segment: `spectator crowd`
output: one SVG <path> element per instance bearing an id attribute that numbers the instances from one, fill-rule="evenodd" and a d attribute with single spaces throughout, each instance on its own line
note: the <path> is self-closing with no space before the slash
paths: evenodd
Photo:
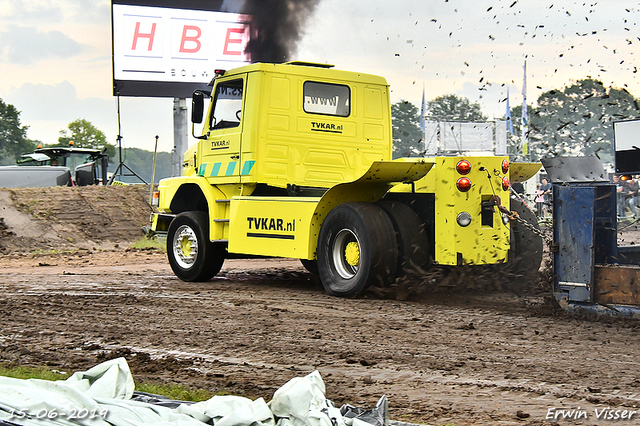
<path id="1" fill-rule="evenodd" d="M 611 178 L 616 187 L 617 216 L 620 218 L 640 218 L 640 175 L 634 176 L 626 176 L 625 180 L 619 175 L 613 174 Z M 551 215 L 552 199 L 552 186 L 546 178 L 542 178 L 540 183 L 538 183 L 534 196 L 535 206 L 535 213 L 540 218 L 546 218 Z"/>
<path id="2" fill-rule="evenodd" d="M 638 218 L 640 211 L 640 199 L 638 196 L 639 189 L 638 176 L 631 176 L 625 180 L 621 179 L 619 175 L 614 174 L 611 179 L 616 186 L 617 200 L 617 214 L 619 218 L 625 218 L 629 217 Z"/>

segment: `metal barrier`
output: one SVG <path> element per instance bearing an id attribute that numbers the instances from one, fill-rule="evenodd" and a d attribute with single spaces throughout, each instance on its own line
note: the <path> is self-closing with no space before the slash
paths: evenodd
<path id="1" fill-rule="evenodd" d="M 570 312 L 593 313 L 600 315 L 640 317 L 640 246 L 617 246 L 616 188 L 607 178 L 599 159 L 595 157 L 558 157 L 541 160 L 553 186 L 553 237 L 554 297 L 562 308 Z"/>

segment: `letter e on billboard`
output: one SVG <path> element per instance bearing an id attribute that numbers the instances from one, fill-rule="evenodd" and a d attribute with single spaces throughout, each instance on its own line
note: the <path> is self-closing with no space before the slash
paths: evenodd
<path id="1" fill-rule="evenodd" d="M 239 28 L 227 28 L 226 37 L 224 43 L 223 55 L 242 55 L 244 51 L 244 46 L 246 45 L 246 41 L 245 34 L 246 28 L 243 27 Z"/>

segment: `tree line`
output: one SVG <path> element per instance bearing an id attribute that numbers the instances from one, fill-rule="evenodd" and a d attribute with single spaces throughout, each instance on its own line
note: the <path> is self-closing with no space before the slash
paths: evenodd
<path id="1" fill-rule="evenodd" d="M 541 94 L 533 105 L 528 105 L 528 147 L 524 147 L 522 141 L 522 106 L 518 105 L 510 109 L 514 131 L 507 139 L 509 154 L 512 160 L 538 161 L 543 157 L 596 155 L 604 162 L 613 162 L 614 154 L 613 122 L 640 118 L 640 100 L 636 98 L 625 88 L 606 87 L 601 81 L 589 78 L 571 83 L 560 89 L 552 89 Z M 420 120 L 420 110 L 410 102 L 402 100 L 392 105 L 392 119 L 394 150 L 394 157 L 415 155 L 422 150 L 422 133 L 419 126 Z M 426 120 L 443 121 L 468 121 L 472 122 L 485 121 L 486 117 L 477 103 L 472 103 L 466 98 L 455 95 L 444 95 L 426 103 Z"/>
<path id="2" fill-rule="evenodd" d="M 12 165 L 23 155 L 33 152 L 38 146 L 49 147 L 61 146 L 68 147 L 72 141 L 73 146 L 79 148 L 105 149 L 109 159 L 109 172 L 115 172 L 119 159 L 116 146 L 108 143 L 106 135 L 86 119 L 77 119 L 70 123 L 67 128 L 60 131 L 60 136 L 55 144 L 44 144 L 40 141 L 28 139 L 26 135 L 28 127 L 20 123 L 20 112 L 12 105 L 6 103 L 0 98 L 0 165 Z M 123 162 L 147 182 L 151 183 L 153 172 L 153 152 L 137 148 L 123 148 Z M 155 182 L 162 178 L 171 176 L 171 153 L 158 151 L 156 161 Z M 142 183 L 135 176 L 125 176 L 131 173 L 125 169 L 122 180 L 129 183 Z"/>
<path id="3" fill-rule="evenodd" d="M 573 82 L 560 89 L 549 90 L 541 94 L 533 104 L 528 106 L 528 148 L 522 147 L 521 105 L 513 107 L 510 111 L 514 129 L 514 133 L 508 135 L 509 156 L 514 160 L 538 161 L 544 157 L 588 155 L 597 155 L 605 162 L 613 162 L 613 122 L 640 118 L 640 101 L 624 88 L 607 87 L 600 81 L 590 78 Z M 393 149 L 393 157 L 420 155 L 423 148 L 419 109 L 410 102 L 402 100 L 391 105 Z M 22 155 L 33 151 L 40 142 L 28 139 L 26 134 L 28 126 L 21 124 L 18 109 L 0 99 L 0 165 L 13 164 Z M 437 97 L 426 103 L 425 119 L 435 121 L 466 121 L 475 122 L 487 120 L 479 104 L 470 102 L 467 98 L 452 94 Z M 115 145 L 108 143 L 105 134 L 86 120 L 79 119 L 70 123 L 67 129 L 61 130 L 58 142 L 50 146 L 68 146 L 70 140 L 77 147 L 106 149 L 112 163 L 110 170 L 114 171 L 118 161 Z M 147 181 L 151 181 L 153 162 L 153 152 L 135 148 L 124 148 L 124 162 Z M 156 179 L 171 176 L 171 153 L 161 152 L 157 155 Z"/>

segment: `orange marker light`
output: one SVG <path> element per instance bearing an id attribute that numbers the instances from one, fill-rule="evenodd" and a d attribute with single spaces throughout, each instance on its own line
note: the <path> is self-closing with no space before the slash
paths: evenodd
<path id="1" fill-rule="evenodd" d="M 462 175 L 466 175 L 469 173 L 471 169 L 471 165 L 469 161 L 465 160 L 462 160 L 457 163 L 456 168 L 457 172 Z"/>
<path id="2" fill-rule="evenodd" d="M 461 177 L 463 178 L 459 178 L 456 184 L 457 188 L 462 192 L 468 192 L 471 187 L 471 183 L 470 179 L 466 177 Z"/>
<path id="3" fill-rule="evenodd" d="M 508 177 L 504 177 L 502 180 L 502 186 L 505 191 L 509 189 L 510 187 L 510 182 Z"/>
<path id="4" fill-rule="evenodd" d="M 505 175 L 509 170 L 509 161 L 508 159 L 504 159 L 502 163 L 502 170 Z"/>

